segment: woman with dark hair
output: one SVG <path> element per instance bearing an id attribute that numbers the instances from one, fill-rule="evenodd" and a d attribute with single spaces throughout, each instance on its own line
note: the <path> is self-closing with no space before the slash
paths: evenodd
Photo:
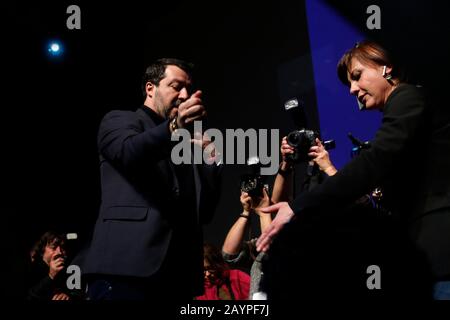
<path id="1" fill-rule="evenodd" d="M 230 269 L 224 260 L 221 251 L 215 246 L 206 243 L 204 246 L 204 294 L 195 298 L 198 300 L 244 300 L 248 299 L 250 282 L 250 276 L 244 272 L 236 269 Z"/>
<path id="2" fill-rule="evenodd" d="M 406 83 L 402 73 L 381 46 L 371 41 L 364 41 L 347 51 L 338 63 L 338 75 L 341 81 L 349 87 L 351 95 L 356 96 L 362 110 L 378 110 L 383 112 L 382 123 L 369 149 L 364 150 L 337 173 L 312 190 L 302 194 L 290 203 L 283 202 L 261 210 L 270 213 L 277 213 L 277 216 L 258 240 L 258 250 L 267 251 L 274 236 L 294 217 L 302 221 L 314 216 L 318 212 L 332 216 L 337 209 L 349 204 L 376 187 L 382 187 L 384 204 L 398 227 L 397 232 L 410 240 L 420 256 L 422 254 L 434 277 L 434 295 L 435 299 L 450 298 L 450 184 L 450 121 L 443 110 L 437 105 L 431 105 L 425 95 L 423 88 Z M 425 272 L 415 274 L 410 280 L 411 287 L 426 277 Z"/>

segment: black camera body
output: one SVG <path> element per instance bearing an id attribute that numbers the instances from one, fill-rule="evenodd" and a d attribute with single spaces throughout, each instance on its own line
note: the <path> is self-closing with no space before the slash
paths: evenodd
<path id="1" fill-rule="evenodd" d="M 260 171 L 261 166 L 258 158 L 256 157 L 248 159 L 247 164 L 249 168 L 249 173 L 241 175 L 240 187 L 240 191 L 248 193 L 250 197 L 255 199 L 259 197 L 263 197 L 265 195 L 263 194 L 264 184 L 263 177 L 261 176 Z"/>
<path id="2" fill-rule="evenodd" d="M 284 108 L 290 115 L 294 122 L 296 128 L 302 128 L 293 131 L 288 134 L 287 139 L 288 144 L 294 148 L 294 153 L 286 155 L 286 160 L 290 162 L 305 162 L 311 159 L 308 154 L 311 147 L 316 145 L 316 138 L 321 139 L 319 133 L 315 131 L 307 129 L 307 117 L 304 108 L 304 104 L 302 100 L 298 98 L 293 98 L 285 102 Z M 335 148 L 335 144 L 334 140 L 323 141 L 322 143 L 327 150 Z"/>
<path id="3" fill-rule="evenodd" d="M 241 186 L 240 188 L 242 192 L 244 192 L 248 193 L 250 197 L 255 199 L 261 197 L 263 197 L 263 192 L 264 184 L 260 175 L 246 174 L 241 177 Z"/>
<path id="4" fill-rule="evenodd" d="M 287 139 L 288 144 L 294 148 L 294 153 L 286 156 L 287 161 L 296 162 L 308 161 L 309 159 L 308 153 L 310 148 L 316 145 L 316 138 L 320 139 L 320 135 L 315 131 L 307 129 L 303 129 L 299 130 L 294 130 L 288 134 Z M 323 142 L 322 143 L 327 151 L 328 150 L 335 148 L 335 140 L 328 140 Z"/>
<path id="5" fill-rule="evenodd" d="M 287 136 L 287 140 L 288 144 L 294 148 L 294 154 L 288 154 L 286 158 L 288 161 L 297 162 L 304 161 L 308 160 L 308 152 L 311 147 L 316 145 L 315 139 L 319 137 L 318 133 L 312 130 L 304 129 L 299 130 L 295 130 L 291 132 Z"/>

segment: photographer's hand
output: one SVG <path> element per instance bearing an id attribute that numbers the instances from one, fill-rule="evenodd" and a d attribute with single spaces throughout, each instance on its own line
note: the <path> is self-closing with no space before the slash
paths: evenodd
<path id="1" fill-rule="evenodd" d="M 294 175 L 293 172 L 293 165 L 292 161 L 287 161 L 287 155 L 294 153 L 294 148 L 287 143 L 287 138 L 286 136 L 282 139 L 280 151 L 282 156 L 282 161 L 280 165 L 279 170 L 274 183 L 271 200 L 272 203 L 277 203 L 283 201 L 289 201 L 292 195 Z"/>
<path id="2" fill-rule="evenodd" d="M 240 201 L 243 208 L 243 210 L 242 214 L 248 216 L 249 216 L 252 206 L 252 200 L 250 196 L 245 192 L 241 192 Z"/>
<path id="3" fill-rule="evenodd" d="M 254 209 L 255 213 L 259 215 L 259 216 L 264 215 L 264 216 L 269 215 L 266 213 L 261 211 L 261 209 L 269 206 L 270 204 L 270 200 L 267 189 L 265 186 L 263 189 L 263 197 L 260 197 L 252 202 L 252 209 Z"/>
<path id="4" fill-rule="evenodd" d="M 329 157 L 329 154 L 321 142 L 317 137 L 316 140 L 316 146 L 312 146 L 309 151 L 308 156 L 312 157 L 312 161 L 313 161 L 317 164 L 321 171 L 325 172 L 328 176 L 330 176 L 334 175 L 337 171 L 337 170 L 332 163 Z"/>
<path id="5" fill-rule="evenodd" d="M 287 141 L 287 136 L 283 137 L 280 150 L 282 158 L 282 162 L 280 167 L 282 171 L 283 170 L 287 170 L 291 164 L 287 161 L 286 156 L 289 154 L 293 154 L 294 152 L 294 147 L 290 146 Z"/>

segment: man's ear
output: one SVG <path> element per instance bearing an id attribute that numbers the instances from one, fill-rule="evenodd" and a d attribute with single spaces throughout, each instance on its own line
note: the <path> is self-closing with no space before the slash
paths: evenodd
<path id="1" fill-rule="evenodd" d="M 153 97 L 154 90 L 155 88 L 154 84 L 149 81 L 149 82 L 146 83 L 145 87 L 146 95 L 150 97 Z"/>

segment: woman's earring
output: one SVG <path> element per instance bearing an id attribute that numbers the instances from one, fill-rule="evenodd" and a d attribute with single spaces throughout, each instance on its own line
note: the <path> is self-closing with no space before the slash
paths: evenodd
<path id="1" fill-rule="evenodd" d="M 383 66 L 383 71 L 382 75 L 386 80 L 390 80 L 392 79 L 392 75 L 390 74 L 386 74 L 386 66 Z"/>

